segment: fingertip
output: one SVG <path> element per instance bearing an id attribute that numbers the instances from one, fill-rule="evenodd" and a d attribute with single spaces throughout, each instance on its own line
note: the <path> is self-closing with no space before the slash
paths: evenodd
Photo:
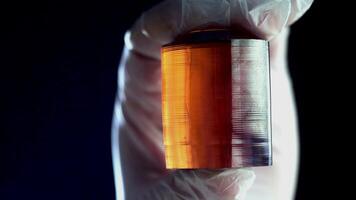
<path id="1" fill-rule="evenodd" d="M 161 44 L 158 43 L 147 37 L 147 34 L 144 34 L 141 23 L 141 17 L 140 19 L 136 21 L 136 22 L 131 29 L 126 32 L 124 38 L 125 45 L 130 51 L 134 51 L 139 54 L 153 59 L 160 60 L 160 52 Z"/>
<path id="2" fill-rule="evenodd" d="M 288 25 L 291 25 L 299 19 L 311 6 L 314 0 L 293 0 L 292 3 L 292 8 L 291 13 L 288 20 Z"/>

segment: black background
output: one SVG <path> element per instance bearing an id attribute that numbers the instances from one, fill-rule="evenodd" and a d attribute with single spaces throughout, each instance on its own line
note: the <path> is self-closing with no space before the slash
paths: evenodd
<path id="1" fill-rule="evenodd" d="M 110 134 L 112 112 L 116 88 L 117 68 L 121 53 L 124 33 L 141 13 L 158 1 L 86 1 L 15 2 L 1 6 L 1 23 L 0 110 L 1 121 L 0 132 L 0 200 L 21 199 L 71 199 L 75 200 L 88 199 L 114 199 L 114 189 L 111 159 Z M 343 194 L 335 189 L 340 184 L 334 179 L 340 176 L 345 176 L 348 170 L 335 172 L 342 159 L 340 155 L 344 136 L 333 137 L 338 134 L 343 134 L 336 120 L 344 117 L 338 110 L 345 110 L 343 105 L 335 106 L 336 101 L 346 96 L 338 83 L 342 81 L 339 70 L 334 70 L 337 65 L 344 66 L 337 53 L 342 50 L 335 38 L 342 38 L 340 20 L 337 20 L 336 8 L 331 3 L 317 1 L 301 20 L 293 25 L 290 40 L 289 62 L 296 93 L 300 127 L 301 161 L 297 199 L 318 199 Z"/>

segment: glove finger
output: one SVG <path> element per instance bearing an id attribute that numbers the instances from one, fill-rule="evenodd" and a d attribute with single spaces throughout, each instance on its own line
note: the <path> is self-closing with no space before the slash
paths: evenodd
<path id="1" fill-rule="evenodd" d="M 212 199 L 243 199 L 246 193 L 251 186 L 255 178 L 254 172 L 249 169 L 235 169 L 213 170 L 200 170 L 176 170 L 172 172 L 151 187 L 137 199 L 195 199 L 199 200 Z"/>
<path id="2" fill-rule="evenodd" d="M 292 3 L 291 12 L 289 16 L 288 23 L 288 25 L 290 25 L 296 21 L 309 9 L 313 2 L 313 0 L 292 0 Z"/>
<path id="3" fill-rule="evenodd" d="M 287 24 L 296 21 L 310 6 L 313 0 L 258 0 L 254 1 L 240 0 L 169 0 L 164 1 L 142 15 L 136 22 L 130 31 L 128 31 L 125 37 L 125 42 L 128 48 L 136 51 L 151 58 L 160 59 L 160 47 L 164 44 L 171 42 L 177 35 L 187 32 L 198 27 L 211 26 L 244 29 L 264 39 L 271 39 L 281 31 Z"/>

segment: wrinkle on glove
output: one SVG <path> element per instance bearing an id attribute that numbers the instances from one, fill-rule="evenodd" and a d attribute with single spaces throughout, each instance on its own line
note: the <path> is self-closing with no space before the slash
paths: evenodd
<path id="1" fill-rule="evenodd" d="M 260 199 L 269 200 L 288 200 L 293 198 L 298 162 L 298 141 L 293 94 L 287 70 L 286 57 L 288 31 L 285 27 L 297 20 L 311 6 L 312 0 L 167 0 L 159 4 L 142 15 L 125 35 L 125 45 L 120 64 L 118 76 L 118 95 L 116 100 L 112 131 L 112 146 L 116 192 L 117 199 L 239 199 L 256 200 Z M 259 38 L 271 40 L 270 46 L 271 54 L 271 68 L 273 156 L 273 166 L 241 169 L 207 170 L 165 170 L 162 132 L 160 50 L 161 46 L 173 41 L 176 36 L 197 28 L 209 27 L 208 26 L 235 28 L 242 28 L 253 33 Z"/>

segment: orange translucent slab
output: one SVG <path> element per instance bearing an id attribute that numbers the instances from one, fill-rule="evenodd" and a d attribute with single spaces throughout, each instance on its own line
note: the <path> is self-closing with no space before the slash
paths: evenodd
<path id="1" fill-rule="evenodd" d="M 232 130 L 231 119 L 231 43 L 205 43 L 203 44 L 179 45 L 166 47 L 162 48 L 162 97 L 163 131 L 167 168 L 222 168 L 231 167 L 231 134 Z"/>

